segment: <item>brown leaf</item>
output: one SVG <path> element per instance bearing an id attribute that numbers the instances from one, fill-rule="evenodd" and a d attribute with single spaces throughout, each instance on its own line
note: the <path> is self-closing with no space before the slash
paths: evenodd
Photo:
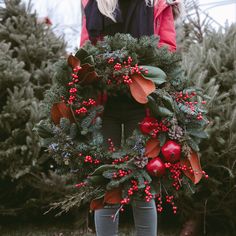
<path id="1" fill-rule="evenodd" d="M 145 151 L 145 156 L 149 157 L 150 158 L 154 158 L 158 156 L 160 152 L 160 143 L 158 139 L 149 139 L 146 144 Z"/>
<path id="2" fill-rule="evenodd" d="M 70 54 L 67 60 L 68 64 L 73 68 L 78 67 L 76 66 L 80 66 L 80 62 L 81 63 L 79 59 L 71 54 Z"/>
<path id="3" fill-rule="evenodd" d="M 181 164 L 191 168 L 193 171 L 193 172 L 189 170 L 183 171 L 186 176 L 190 179 L 191 179 L 194 184 L 197 184 L 201 179 L 203 175 L 202 172 L 201 163 L 200 165 L 200 160 L 197 153 L 193 151 L 192 151 L 188 158 L 184 158 L 180 160 Z"/>
<path id="4" fill-rule="evenodd" d="M 64 102 L 59 102 L 61 103 L 56 103 L 52 106 L 51 111 L 51 118 L 54 123 L 54 124 L 58 125 L 60 123 L 60 119 L 62 118 L 66 118 L 70 120 L 71 123 L 74 123 L 75 121 L 74 117 L 72 113 L 71 108 L 67 106 Z"/>
<path id="5" fill-rule="evenodd" d="M 154 82 L 151 81 L 146 79 L 139 74 L 133 74 L 131 77 L 131 78 L 133 82 L 129 84 L 130 90 L 132 95 L 136 101 L 142 104 L 146 104 L 148 101 L 148 100 L 147 96 L 153 92 L 155 91 L 155 86 Z"/>
<path id="6" fill-rule="evenodd" d="M 92 200 L 90 204 L 90 208 L 91 210 L 95 210 L 104 208 L 103 199 L 104 198 L 99 198 L 101 199 L 96 199 Z"/>
<path id="7" fill-rule="evenodd" d="M 80 84 L 80 85 L 84 86 L 85 85 L 91 84 L 95 82 L 99 79 L 98 75 L 94 69 L 94 66 L 89 65 L 91 64 L 85 63 L 87 64 L 83 64 L 77 74 L 79 78 Z"/>
<path id="8" fill-rule="evenodd" d="M 104 202 L 110 204 L 115 204 L 120 203 L 120 202 L 122 199 L 122 191 L 120 187 L 116 188 L 115 188 L 106 192 L 104 198 Z"/>
<path id="9" fill-rule="evenodd" d="M 83 78 L 80 82 L 80 85 L 84 86 L 85 85 L 91 84 L 95 82 L 99 79 L 97 73 L 94 71 L 90 72 L 88 72 Z"/>

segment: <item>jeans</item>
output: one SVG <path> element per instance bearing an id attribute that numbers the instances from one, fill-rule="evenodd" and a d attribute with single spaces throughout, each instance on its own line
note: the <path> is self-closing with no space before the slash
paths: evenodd
<path id="1" fill-rule="evenodd" d="M 115 147 L 120 147 L 122 143 L 121 141 L 123 137 L 125 139 L 129 137 L 136 128 L 138 128 L 138 123 L 142 121 L 145 116 L 145 106 L 136 102 L 136 101 L 130 98 L 125 95 L 120 95 L 120 96 L 108 98 L 107 104 L 106 104 L 103 116 L 103 124 L 102 129 L 104 140 L 104 145 L 108 147 L 106 140 L 111 139 Z M 141 201 L 133 201 L 132 206 L 136 231 L 137 236 L 157 236 L 157 214 L 155 201 L 153 200 L 149 202 Z M 119 211 L 119 205 L 109 205 L 111 206 L 106 206 L 102 209 L 95 210 L 95 224 L 97 236 L 118 236 L 118 230 L 119 214 L 115 214 Z M 124 127 L 123 134 L 122 133 L 122 123 Z M 117 215 L 117 217 L 111 217 Z"/>
<path id="2" fill-rule="evenodd" d="M 136 232 L 136 236 L 157 236 L 157 213 L 154 199 L 149 202 L 139 201 L 132 201 L 132 207 L 134 218 Z M 118 236 L 118 231 L 119 215 L 114 218 L 114 216 L 117 212 L 120 206 L 115 205 L 113 206 L 108 206 L 103 209 L 99 209 L 95 211 L 95 218 L 96 236 Z"/>

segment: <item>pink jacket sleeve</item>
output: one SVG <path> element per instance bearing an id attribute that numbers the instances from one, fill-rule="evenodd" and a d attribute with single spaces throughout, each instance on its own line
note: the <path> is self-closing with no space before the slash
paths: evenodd
<path id="1" fill-rule="evenodd" d="M 83 14 L 82 19 L 82 29 L 81 34 L 80 47 L 83 46 L 86 41 L 89 40 L 89 36 L 86 26 L 86 19 L 85 14 Z M 84 9 L 88 2 L 88 0 L 82 0 L 83 9 Z"/>
<path id="2" fill-rule="evenodd" d="M 160 39 L 158 47 L 161 47 L 167 45 L 170 51 L 175 51 L 176 49 L 176 34 L 175 27 L 174 18 L 172 10 L 172 7 L 166 4 L 166 1 L 161 0 L 158 2 L 160 2 L 154 10 L 154 34 L 159 35 Z"/>

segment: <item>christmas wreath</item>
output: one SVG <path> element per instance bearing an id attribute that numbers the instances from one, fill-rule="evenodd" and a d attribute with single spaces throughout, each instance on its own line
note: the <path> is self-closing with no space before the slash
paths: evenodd
<path id="1" fill-rule="evenodd" d="M 82 202 L 87 202 L 93 199 L 101 199 L 114 190 L 121 189 L 123 195 L 119 201 L 122 206 L 137 198 L 141 198 L 147 201 L 157 197 L 157 210 L 162 212 L 162 194 L 166 194 L 166 202 L 171 204 L 174 213 L 176 213 L 176 207 L 173 199 L 181 190 L 185 191 L 191 184 L 197 184 L 203 176 L 208 177 L 201 168 L 199 157 L 199 144 L 202 138 L 208 138 L 204 130 L 209 121 L 205 117 L 206 112 L 202 107 L 206 102 L 201 90 L 191 86 L 180 66 L 180 58 L 177 54 L 169 52 L 166 48 L 157 48 L 158 38 L 154 37 L 143 37 L 139 40 L 125 34 L 117 34 L 112 37 L 106 37 L 95 45 L 88 42 L 73 55 L 68 56 L 68 60 L 62 60 L 58 65 L 54 79 L 54 86 L 48 91 L 43 105 L 50 111 L 50 118 L 41 121 L 37 127 L 38 134 L 44 139 L 44 144 L 51 155 L 56 161 L 59 169 L 74 174 L 79 182 L 76 186 L 81 194 Z M 102 114 L 107 97 L 114 95 L 121 91 L 139 102 L 146 105 L 147 114 L 134 132 L 132 136 L 125 140 L 122 149 L 116 149 L 111 139 L 104 141 L 101 133 L 102 121 Z M 104 148 L 103 142 L 109 142 L 108 149 Z"/>

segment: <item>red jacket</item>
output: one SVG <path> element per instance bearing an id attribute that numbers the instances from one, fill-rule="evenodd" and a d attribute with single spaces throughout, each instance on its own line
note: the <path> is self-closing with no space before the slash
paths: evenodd
<path id="1" fill-rule="evenodd" d="M 173 12 L 171 5 L 167 5 L 166 0 L 158 0 L 158 4 L 154 7 L 154 34 L 159 36 L 161 38 L 160 39 L 158 47 L 160 47 L 166 45 L 168 46 L 170 51 L 175 51 L 176 49 L 176 35 Z M 84 14 L 83 18 L 81 38 L 80 45 L 81 47 L 85 42 L 85 41 L 89 39 L 88 30 L 87 32 L 86 25 L 86 18 Z M 83 7 L 85 7 L 89 0 L 82 0 Z M 175 0 L 176 4 L 178 4 L 180 0 Z"/>

